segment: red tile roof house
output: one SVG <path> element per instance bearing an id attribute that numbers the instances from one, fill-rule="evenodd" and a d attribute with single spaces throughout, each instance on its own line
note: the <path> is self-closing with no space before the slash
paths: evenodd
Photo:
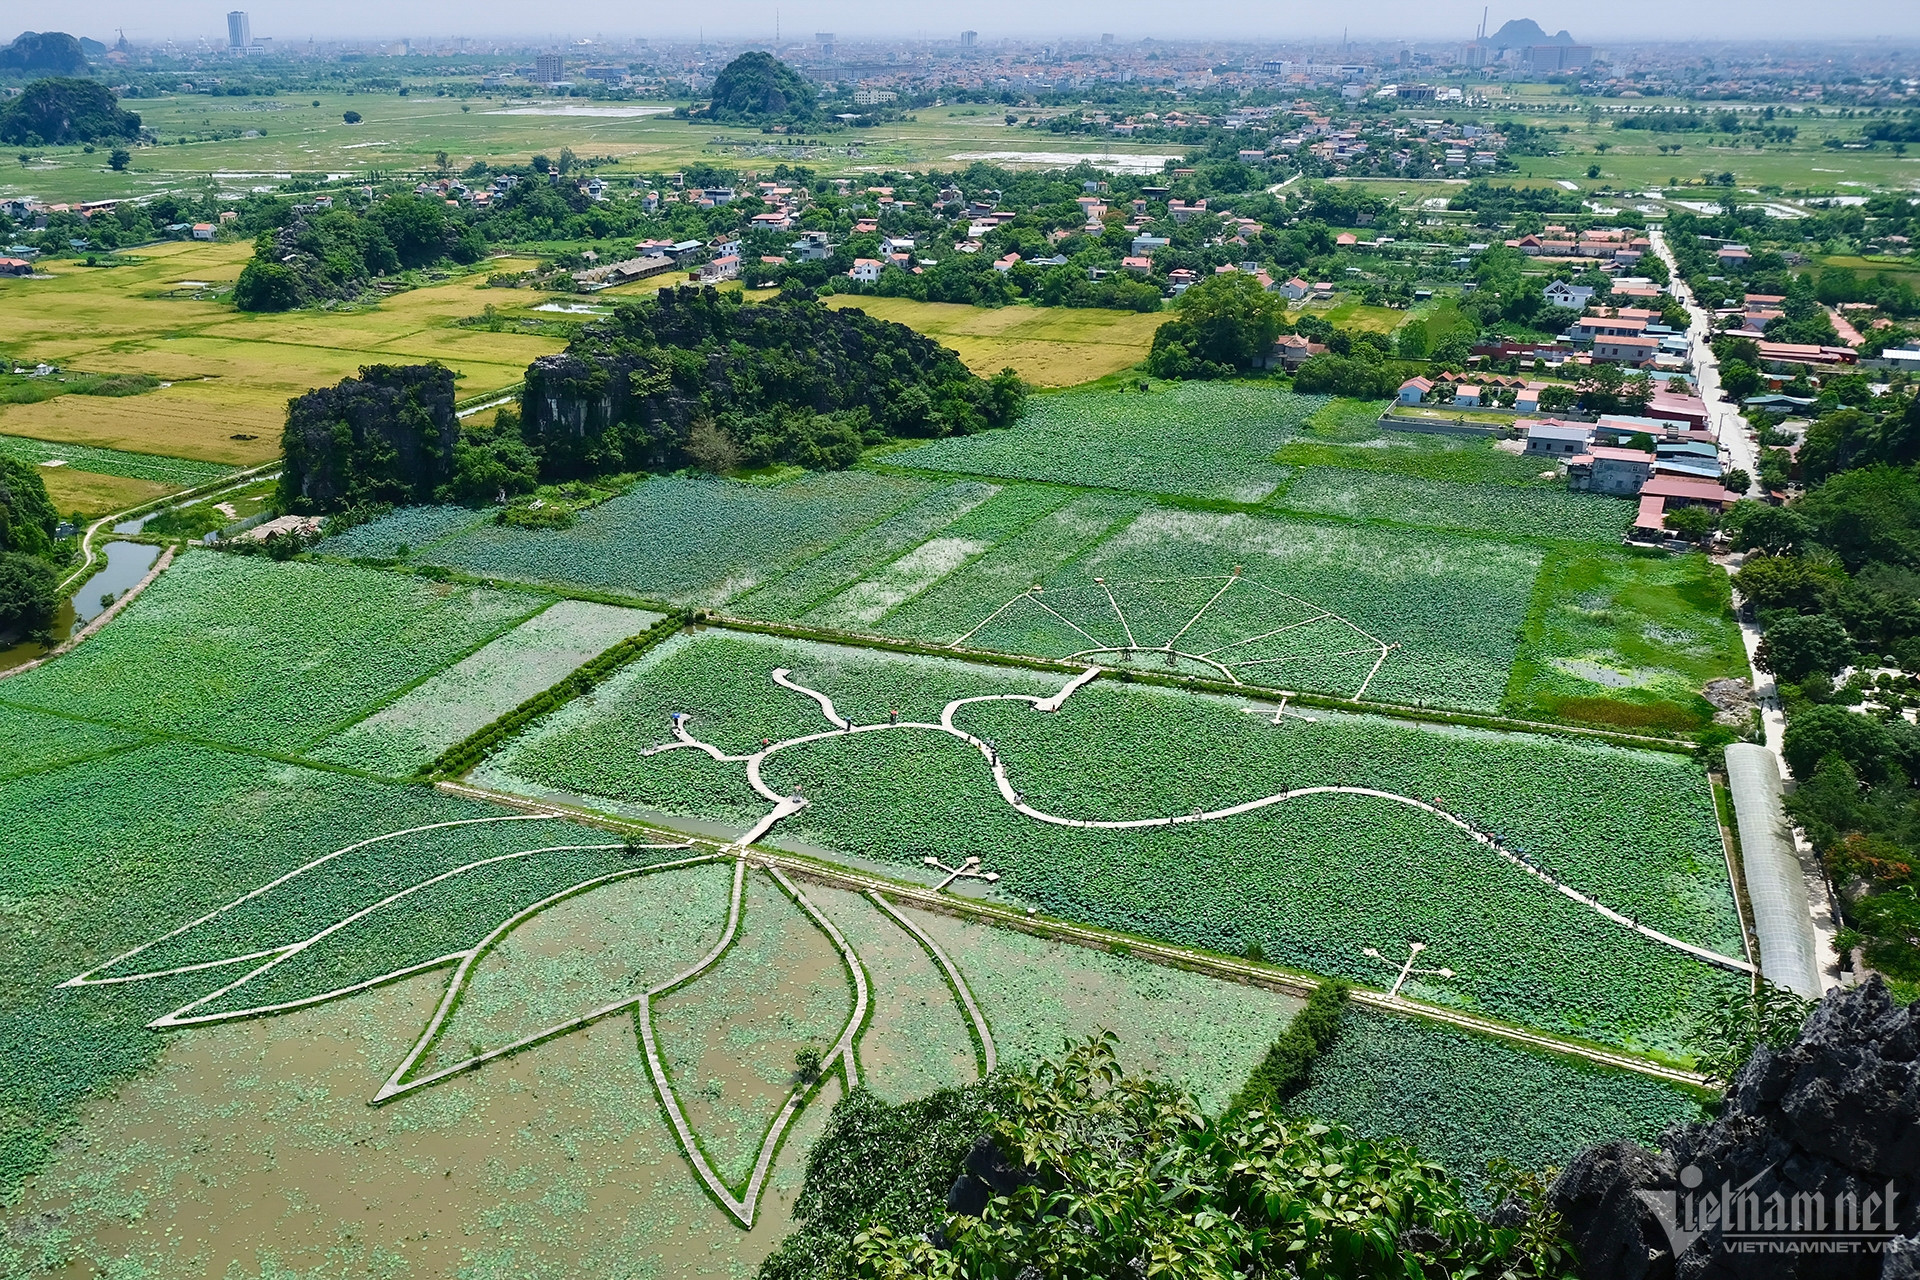
<path id="1" fill-rule="evenodd" d="M 1434 383 L 1421 375 L 1407 379 L 1399 388 L 1396 397 L 1397 403 L 1404 405 L 1418 405 L 1425 395 L 1432 390 Z"/>
<path id="2" fill-rule="evenodd" d="M 1289 334 L 1276 338 L 1266 364 L 1269 368 L 1280 366 L 1290 371 L 1296 368 L 1312 356 L 1325 352 L 1327 348 L 1324 344 L 1314 343 L 1304 336 Z"/>
<path id="3" fill-rule="evenodd" d="M 1131 256 L 1123 258 L 1122 265 L 1123 269 L 1143 275 L 1151 273 L 1153 265 L 1151 258 L 1138 256 Z"/>
<path id="4" fill-rule="evenodd" d="M 1854 364 L 1858 354 L 1850 348 L 1760 341 L 1757 343 L 1762 364 L 1771 368 L 1795 364 L 1822 365 Z"/>
<path id="5" fill-rule="evenodd" d="M 862 282 L 876 282 L 884 265 L 877 259 L 857 258 L 847 274 L 852 279 Z"/>
<path id="6" fill-rule="evenodd" d="M 1639 535 L 1664 539 L 1671 536 L 1665 525 L 1666 512 L 1681 506 L 1696 505 L 1708 507 L 1717 513 L 1743 495 L 1723 488 L 1719 481 L 1663 475 L 1648 479 L 1640 490 L 1640 501 L 1632 532 Z"/>
<path id="7" fill-rule="evenodd" d="M 1462 407 L 1479 407 L 1481 400 L 1481 389 L 1478 385 L 1464 384 L 1456 387 L 1452 404 Z"/>
<path id="8" fill-rule="evenodd" d="M 1704 429 L 1709 426 L 1709 413 L 1704 401 L 1696 397 L 1681 395 L 1664 391 L 1655 391 L 1649 401 L 1646 416 L 1667 421 L 1681 422 L 1693 427 Z"/>

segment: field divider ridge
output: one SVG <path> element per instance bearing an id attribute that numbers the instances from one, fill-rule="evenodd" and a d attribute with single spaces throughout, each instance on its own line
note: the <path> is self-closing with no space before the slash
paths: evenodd
<path id="1" fill-rule="evenodd" d="M 1109 951 L 1120 949 L 1156 963 L 1304 997 L 1319 989 L 1323 978 L 1165 943 L 1117 931 L 1039 916 L 983 900 L 933 892 L 926 886 L 884 878 L 815 859 L 754 845 L 753 858 L 798 877 L 860 893 L 879 892 L 918 908 L 1013 929 L 1036 936 Z M 1479 1034 L 1695 1088 L 1707 1087 L 1707 1076 L 1645 1057 L 1522 1028 L 1477 1015 L 1354 986 L 1352 999 L 1377 1010 L 1444 1023 Z M 530 812 L 559 815 L 617 830 L 686 839 L 681 833 L 574 805 L 528 797 L 443 779 L 435 785 L 447 793 Z M 693 837 L 693 843 L 723 844 L 716 839 Z"/>

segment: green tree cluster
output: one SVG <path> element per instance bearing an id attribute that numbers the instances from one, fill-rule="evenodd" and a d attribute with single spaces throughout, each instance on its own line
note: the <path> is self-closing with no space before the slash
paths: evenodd
<path id="1" fill-rule="evenodd" d="M 1902 710 L 1920 704 L 1920 681 L 1905 672 L 1920 671 L 1920 469 L 1912 441 L 1920 422 L 1913 404 L 1883 398 L 1876 410 L 1839 409 L 1816 420 L 1799 455 L 1812 488 L 1784 509 L 1745 501 L 1731 508 L 1724 524 L 1748 557 L 1732 581 L 1765 629 L 1755 664 L 1777 676 L 1788 714 L 1783 753 L 1799 785 L 1787 805 L 1828 865 L 1846 921 L 1842 946 L 1863 948 L 1867 963 L 1897 981 L 1920 985 L 1920 937 L 1908 918 L 1920 860 L 1920 728 L 1903 719 Z M 1871 676 L 1870 669 L 1891 664 L 1903 674 Z M 1834 682 L 1849 666 L 1859 669 L 1843 685 Z"/>
<path id="2" fill-rule="evenodd" d="M 59 521 L 37 469 L 11 456 L 0 454 L 0 638 L 23 636 L 46 638 L 59 610 L 58 577 L 51 562 L 56 550 L 55 535 Z"/>
<path id="3" fill-rule="evenodd" d="M 1283 298 L 1266 292 L 1254 277 L 1239 271 L 1216 275 L 1189 288 L 1179 297 L 1177 317 L 1161 325 L 1155 335 L 1146 365 L 1153 376 L 1165 378 L 1224 378 L 1262 366 L 1286 323 L 1286 306 Z"/>

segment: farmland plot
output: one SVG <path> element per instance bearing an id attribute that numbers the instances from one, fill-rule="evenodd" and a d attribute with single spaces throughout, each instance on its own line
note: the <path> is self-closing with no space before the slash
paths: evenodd
<path id="1" fill-rule="evenodd" d="M 1276 450 L 1299 432 L 1302 423 L 1330 402 L 1327 397 L 1298 395 L 1253 384 L 1195 383 L 1164 384 L 1152 392 L 1076 391 L 1034 398 L 1024 418 L 1014 427 L 935 442 L 887 456 L 890 464 L 931 470 L 1059 482 L 1094 487 L 1255 503 L 1268 496 L 1289 474 L 1271 461 Z"/>
<path id="2" fill-rule="evenodd" d="M 1115 830 L 1040 823 L 1011 809 L 973 748 L 931 725 L 950 699 L 1047 688 L 1039 675 L 707 634 L 563 711 L 497 760 L 483 780 L 744 827 L 769 808 L 745 783 L 741 767 L 678 748 L 642 756 L 635 748 L 672 742 L 669 715 L 680 711 L 699 740 L 740 756 L 825 727 L 817 703 L 755 674 L 786 666 L 853 723 L 883 730 L 832 734 L 768 756 L 761 769 L 769 787 L 810 800 L 772 834 L 918 875 L 922 858 L 978 855 L 1002 875 L 998 890 L 1062 916 L 1233 954 L 1256 942 L 1279 963 L 1385 984 L 1365 950 L 1410 937 L 1430 938 L 1459 977 L 1410 987 L 1420 996 L 1591 1039 L 1685 1055 L 1700 1006 L 1733 977 L 1573 902 L 1448 824 L 1392 798 L 1346 794 L 1302 795 L 1216 820 Z M 1052 716 L 1006 699 L 959 707 L 957 725 L 996 746 L 1012 788 L 1033 808 L 1071 820 L 1150 821 L 1330 784 L 1366 787 L 1433 804 L 1503 841 L 1563 882 L 1679 940 L 1738 957 L 1740 941 L 1708 792 L 1696 766 L 1674 757 L 1329 714 L 1273 725 L 1236 702 L 1102 680 L 1076 693 Z"/>
<path id="3" fill-rule="evenodd" d="M 1626 531 L 1632 514 L 1625 501 L 1597 494 L 1573 493 L 1561 487 L 1458 482 L 1390 472 L 1336 467 L 1309 467 L 1290 480 L 1271 500 L 1272 506 L 1289 511 L 1434 528 L 1485 532 L 1507 537 L 1617 544 Z"/>
<path id="4" fill-rule="evenodd" d="M 1704 556 L 1637 555 L 1614 549 L 1562 547 L 1551 552 L 1540 577 L 1506 695 L 1507 705 L 1518 714 L 1638 729 L 1694 731 L 1710 723 L 1716 709 L 1700 695 L 1708 680 L 1750 678 L 1751 671 L 1733 614 L 1727 575 Z"/>
<path id="5" fill-rule="evenodd" d="M 448 747 L 553 684 L 585 662 L 621 640 L 645 630 L 662 617 L 654 613 L 564 599 L 444 671 L 412 689 L 370 717 L 338 733 L 307 754 L 312 757 L 395 777 L 407 776 Z"/>
<path id="6" fill-rule="evenodd" d="M 533 582 L 569 583 L 679 604 L 718 605 L 746 593 L 923 497 L 933 486 L 921 481 L 850 471 L 811 474 L 782 484 L 760 485 L 704 478 L 655 477 L 582 514 L 572 529 L 552 531 L 484 524 L 435 544 L 414 558 L 488 576 Z"/>
<path id="7" fill-rule="evenodd" d="M 547 597 L 445 585 L 376 571 L 190 551 L 178 558 L 112 625 L 63 658 L 0 684 L 0 702 L 264 750 L 294 752 L 508 630 L 548 603 Z"/>
<path id="8" fill-rule="evenodd" d="M 1310 1086 L 1290 1101 L 1290 1111 L 1344 1124 L 1367 1137 L 1403 1137 L 1471 1186 L 1480 1186 L 1486 1161 L 1503 1157 L 1522 1169 L 1562 1168 L 1587 1146 L 1619 1138 L 1652 1146 L 1667 1125 L 1701 1119 L 1701 1101 L 1683 1088 L 1646 1076 L 1614 1071 L 1569 1058 L 1536 1052 L 1440 1025 L 1348 1007 L 1333 1045 L 1315 1064 Z"/>
<path id="9" fill-rule="evenodd" d="M 12 779 L 0 791 L 0 827 L 8 831 L 8 856 L 0 872 L 0 887 L 17 927 L 0 993 L 17 1015 L 0 1028 L 0 1090 L 10 1101 L 10 1115 L 0 1129 L 0 1193 L 10 1199 L 21 1178 L 46 1156 L 51 1135 L 83 1099 L 152 1063 L 162 1043 L 144 1024 L 190 997 L 175 984 L 112 986 L 81 993 L 59 990 L 59 984 L 327 851 L 377 832 L 498 812 L 417 788 L 385 784 L 179 743 L 157 743 Z"/>

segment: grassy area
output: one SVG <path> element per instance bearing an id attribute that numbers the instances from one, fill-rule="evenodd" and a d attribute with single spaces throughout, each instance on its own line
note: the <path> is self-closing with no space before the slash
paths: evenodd
<path id="1" fill-rule="evenodd" d="M 450 322 L 479 312 L 488 301 L 524 308 L 541 300 L 519 291 L 489 290 L 475 277 L 401 293 L 365 310 L 254 315 L 234 311 L 227 303 L 166 297 L 183 279 L 228 285 L 252 252 L 246 243 L 164 243 L 130 252 L 131 265 L 102 270 L 71 263 L 51 264 L 54 279 L 0 279 L 0 308 L 9 316 L 9 342 L 16 353 L 98 372 L 145 372 L 171 384 L 145 394 L 121 398 L 63 396 L 37 403 L 0 406 L 0 432 L 233 465 L 252 465 L 277 455 L 287 399 L 354 373 L 365 364 L 440 360 L 455 370 L 463 396 L 519 382 L 528 362 L 565 345 L 559 337 L 456 327 Z M 525 262 L 490 263 L 490 269 L 521 270 Z"/>
<path id="2" fill-rule="evenodd" d="M 1539 483 L 1543 467 L 1539 458 L 1528 459 L 1497 447 L 1490 437 L 1470 437 L 1390 431 L 1357 443 L 1335 443 L 1319 440 L 1297 440 L 1282 447 L 1274 460 L 1297 467 L 1319 466 L 1392 473 L 1445 481 L 1506 484 Z"/>
<path id="3" fill-rule="evenodd" d="M 1317 315 L 1339 328 L 1389 333 L 1396 329 L 1408 319 L 1409 311 L 1385 307 L 1369 306 L 1350 298 L 1344 301 L 1337 298 L 1332 304 L 1306 303 L 1294 309 Z"/>
<path id="4" fill-rule="evenodd" d="M 1042 386 L 1068 386 L 1097 379 L 1135 365 L 1147 355 L 1155 331 L 1170 314 L 1089 309 L 1016 306 L 994 309 L 947 303 L 926 303 L 905 299 L 842 295 L 830 299 L 830 306 L 858 308 L 875 317 L 905 324 L 956 350 L 974 373 L 986 376 L 1010 366 L 1029 382 Z"/>
<path id="5" fill-rule="evenodd" d="M 913 119 L 812 140 L 826 145 L 805 146 L 746 127 L 673 119 L 665 102 L 591 103 L 498 98 L 460 99 L 364 92 L 234 99 L 190 94 L 139 100 L 129 105 L 170 145 L 140 149 L 127 173 L 108 171 L 102 154 L 86 155 L 77 148 L 46 148 L 32 166 L 0 172 L 0 193 L 32 194 L 54 201 L 90 200 L 202 189 L 211 179 L 234 193 L 296 173 L 357 175 L 376 169 L 386 173 L 433 170 L 443 149 L 456 172 L 477 160 L 509 166 L 567 146 L 583 157 L 609 157 L 611 174 L 673 171 L 698 161 L 739 168 L 768 168 L 783 160 L 828 173 L 862 172 L 876 166 L 965 169 L 971 161 L 959 157 L 997 152 L 1106 156 L 1178 155 L 1180 146 L 1135 144 L 1009 129 L 1000 110 L 980 106 L 919 109 Z M 232 130 L 259 130 L 264 136 L 178 144 L 176 139 Z M 341 118 L 348 109 L 360 113 L 363 123 L 348 126 Z"/>
<path id="6" fill-rule="evenodd" d="M 140 505 L 178 490 L 179 486 L 154 481 L 96 474 L 67 467 L 39 469 L 55 509 L 64 516 L 74 513 L 90 518 Z"/>
<path id="7" fill-rule="evenodd" d="M 1715 709 L 1700 695 L 1704 684 L 1714 678 L 1748 678 L 1748 662 L 1732 615 L 1726 573 L 1703 556 L 1640 556 L 1620 550 L 1555 548 L 1542 568 L 1506 693 L 1506 709 L 1516 714 L 1638 728 L 1693 730 L 1709 724 Z"/>

